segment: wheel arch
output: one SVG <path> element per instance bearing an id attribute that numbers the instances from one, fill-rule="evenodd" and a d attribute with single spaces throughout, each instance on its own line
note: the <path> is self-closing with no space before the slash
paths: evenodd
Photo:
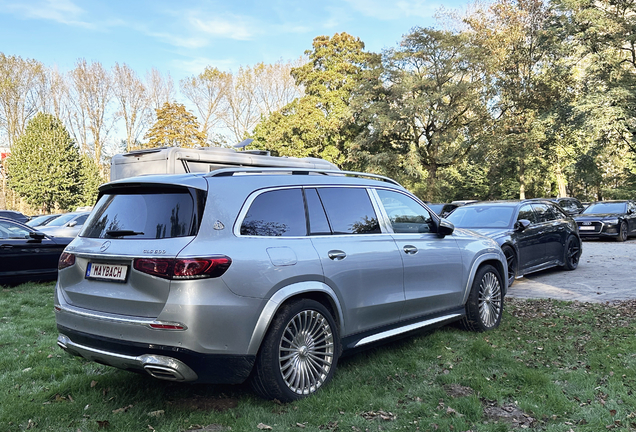
<path id="1" fill-rule="evenodd" d="M 277 291 L 267 302 L 263 308 L 255 326 L 248 347 L 248 355 L 256 355 L 274 317 L 280 308 L 285 304 L 296 299 L 306 298 L 311 299 L 320 303 L 328 309 L 331 313 L 341 335 L 344 328 L 344 318 L 342 308 L 335 292 L 327 285 L 319 281 L 313 282 L 310 281 L 306 282 L 301 282 L 289 285 Z"/>
<path id="2" fill-rule="evenodd" d="M 507 282 L 508 278 L 507 267 L 505 256 L 500 249 L 500 253 L 489 252 L 480 256 L 473 262 L 465 290 L 463 301 L 464 305 L 468 299 L 475 276 L 479 269 L 486 265 L 491 265 L 497 269 L 502 279 L 502 288 L 504 297 L 507 293 L 508 286 Z"/>

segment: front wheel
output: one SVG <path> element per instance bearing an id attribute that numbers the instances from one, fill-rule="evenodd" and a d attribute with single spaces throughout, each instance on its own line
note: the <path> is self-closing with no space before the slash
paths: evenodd
<path id="1" fill-rule="evenodd" d="M 617 241 L 622 242 L 626 241 L 628 238 L 627 225 L 624 221 L 620 223 L 619 234 L 617 238 Z"/>
<path id="2" fill-rule="evenodd" d="M 567 270 L 575 270 L 578 266 L 579 260 L 582 252 L 580 243 L 579 239 L 574 236 L 570 236 L 567 241 L 565 250 L 564 265 L 563 267 Z"/>
<path id="3" fill-rule="evenodd" d="M 282 402 L 290 402 L 313 394 L 333 377 L 336 368 L 339 350 L 339 342 L 338 333 L 334 319 L 331 314 L 321 303 L 308 299 L 300 299 L 282 306 L 276 315 L 264 339 L 258 355 L 252 377 L 252 385 L 256 393 L 267 399 L 276 399 Z"/>
<path id="4" fill-rule="evenodd" d="M 472 287 L 466 305 L 466 315 L 461 323 L 469 330 L 481 332 L 491 330 L 499 326 L 502 317 L 503 307 L 502 277 L 497 269 L 490 265 L 485 265 L 478 270 L 473 281 Z"/>

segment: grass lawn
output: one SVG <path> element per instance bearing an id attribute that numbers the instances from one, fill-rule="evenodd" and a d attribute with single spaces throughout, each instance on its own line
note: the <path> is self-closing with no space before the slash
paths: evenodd
<path id="1" fill-rule="evenodd" d="M 54 284 L 28 284 L 0 290 L 0 432 L 29 430 L 40 431 L 241 431 L 321 431 L 503 431 L 527 429 L 545 431 L 636 431 L 636 301 L 609 305 L 507 299 L 501 327 L 495 332 L 476 334 L 451 326 L 420 334 L 342 358 L 334 380 L 314 397 L 286 405 L 254 397 L 248 385 L 236 386 L 193 385 L 169 383 L 70 357 L 57 347 L 53 303 Z"/>

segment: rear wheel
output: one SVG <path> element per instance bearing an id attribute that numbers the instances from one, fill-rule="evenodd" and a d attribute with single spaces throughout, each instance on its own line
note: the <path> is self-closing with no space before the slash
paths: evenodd
<path id="1" fill-rule="evenodd" d="M 567 241 L 566 244 L 564 262 L 565 263 L 563 267 L 567 270 L 573 270 L 577 268 L 582 251 L 581 246 L 579 239 L 574 236 L 570 236 Z"/>
<path id="2" fill-rule="evenodd" d="M 301 299 L 283 305 L 275 317 L 264 339 L 258 355 L 252 377 L 252 385 L 257 394 L 265 398 L 287 402 L 299 399 L 313 394 L 333 377 L 336 368 L 339 349 L 339 338 L 335 322 L 331 314 L 321 303 L 308 299 Z"/>
<path id="3" fill-rule="evenodd" d="M 515 253 L 512 247 L 507 245 L 502 246 L 502 250 L 506 258 L 507 263 L 508 277 L 508 287 L 512 286 L 515 280 L 517 272 L 518 261 Z"/>
<path id="4" fill-rule="evenodd" d="M 626 241 L 628 239 L 627 224 L 623 221 L 620 226 L 619 230 L 619 234 L 617 238 L 617 241 L 622 242 Z"/>
<path id="5" fill-rule="evenodd" d="M 503 281 L 499 272 L 496 268 L 490 265 L 485 265 L 478 270 L 475 276 L 469 296 L 466 305 L 466 315 L 462 322 L 465 328 L 469 330 L 481 332 L 491 330 L 499 326 L 502 316 L 504 296 L 502 290 Z"/>

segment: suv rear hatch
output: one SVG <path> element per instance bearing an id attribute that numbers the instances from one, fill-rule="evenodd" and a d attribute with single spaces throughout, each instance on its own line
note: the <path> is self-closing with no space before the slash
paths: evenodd
<path id="1" fill-rule="evenodd" d="M 166 303 L 170 291 L 171 278 L 161 272 L 174 271 L 169 267 L 181 250 L 192 241 L 198 232 L 207 193 L 207 180 L 192 176 L 181 184 L 153 182 L 148 180 L 133 182 L 118 182 L 105 185 L 100 188 L 100 196 L 93 212 L 79 235 L 65 251 L 73 255 L 74 265 L 60 269 L 58 283 L 59 291 L 69 305 L 90 310 L 115 314 L 142 317 L 157 317 Z"/>

